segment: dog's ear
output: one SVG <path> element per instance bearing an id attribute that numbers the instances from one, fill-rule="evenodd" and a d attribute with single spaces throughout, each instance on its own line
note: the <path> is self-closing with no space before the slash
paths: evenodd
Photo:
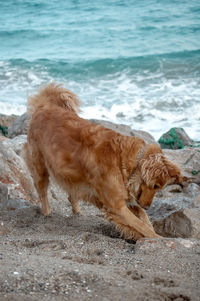
<path id="1" fill-rule="evenodd" d="M 181 183 L 183 181 L 180 168 L 175 164 L 167 160 L 166 163 L 167 168 L 170 176 L 171 178 L 175 178 L 178 183 Z"/>

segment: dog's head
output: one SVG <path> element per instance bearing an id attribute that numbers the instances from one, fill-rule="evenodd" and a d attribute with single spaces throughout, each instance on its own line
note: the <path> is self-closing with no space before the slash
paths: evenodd
<path id="1" fill-rule="evenodd" d="M 149 209 L 152 203 L 154 196 L 157 191 L 162 189 L 170 180 L 174 177 L 179 184 L 182 180 L 181 173 L 178 166 L 167 159 L 158 145 L 154 144 L 150 144 L 146 149 L 142 159 L 140 161 L 137 169 L 133 178 L 133 183 L 132 187 L 134 196 L 134 198 L 141 207 L 145 209 Z"/>

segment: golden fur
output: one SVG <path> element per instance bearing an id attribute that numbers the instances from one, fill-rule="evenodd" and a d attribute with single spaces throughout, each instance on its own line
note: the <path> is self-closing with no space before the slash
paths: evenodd
<path id="1" fill-rule="evenodd" d="M 180 182 L 181 176 L 179 168 L 173 163 L 167 160 L 159 146 L 155 144 L 145 145 L 145 141 L 137 137 L 124 136 L 100 125 L 94 125 L 78 116 L 80 101 L 76 95 L 60 86 L 51 83 L 29 99 L 28 106 L 28 111 L 31 117 L 28 140 L 24 147 L 24 157 L 31 173 L 36 188 L 42 203 L 42 210 L 45 215 L 51 214 L 47 196 L 47 191 L 50 175 L 68 192 L 73 212 L 80 213 L 79 200 L 89 201 L 105 212 L 106 217 L 113 222 L 125 237 L 137 239 L 141 237 L 159 237 L 155 232 L 143 208 L 149 208 L 157 190 L 161 189 L 173 176 Z"/>

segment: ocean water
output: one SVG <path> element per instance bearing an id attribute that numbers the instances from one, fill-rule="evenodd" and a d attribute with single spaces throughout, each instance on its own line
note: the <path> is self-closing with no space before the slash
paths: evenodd
<path id="1" fill-rule="evenodd" d="M 183 127 L 192 139 L 200 140 L 200 1 L 188 0 L 106 0 L 67 0 L 16 0 L 0 0 L 0 113 L 7 114 L 22 114 L 26 109 L 27 96 L 35 92 L 38 87 L 52 81 L 59 82 L 79 95 L 82 101 L 82 117 L 87 118 L 97 118 L 109 120 L 114 122 L 127 124 L 134 128 L 148 131 L 157 139 L 164 132 L 173 127 Z"/>

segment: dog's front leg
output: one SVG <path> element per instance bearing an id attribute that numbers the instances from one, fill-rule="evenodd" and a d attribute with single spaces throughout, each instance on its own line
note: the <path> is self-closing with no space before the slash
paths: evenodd
<path id="1" fill-rule="evenodd" d="M 150 226 L 151 228 L 154 232 L 154 229 L 146 213 L 141 207 L 135 205 L 133 206 L 128 206 L 128 209 L 135 215 L 140 219 Z"/>
<path id="2" fill-rule="evenodd" d="M 161 238 L 160 236 L 156 234 L 153 228 L 150 224 L 145 221 L 145 222 L 136 216 L 128 209 L 126 205 L 125 205 L 118 209 L 112 208 L 107 208 L 105 209 L 106 215 L 108 219 L 113 221 L 120 230 L 125 236 L 125 237 L 130 239 L 131 238 L 136 239 L 144 237 L 149 238 Z"/>
<path id="3" fill-rule="evenodd" d="M 127 190 L 124 184 L 123 179 L 120 173 L 119 175 L 115 169 L 112 174 L 105 175 L 104 181 L 101 183 L 99 180 L 99 187 L 96 186 L 96 190 L 102 202 L 105 213 L 107 218 L 115 223 L 116 226 L 125 237 L 129 239 L 138 239 L 143 237 L 150 238 L 160 238 L 160 236 L 156 234 L 152 226 L 145 222 L 139 218 L 129 210 L 126 204 L 125 199 L 126 201 L 128 196 L 127 194 Z"/>

